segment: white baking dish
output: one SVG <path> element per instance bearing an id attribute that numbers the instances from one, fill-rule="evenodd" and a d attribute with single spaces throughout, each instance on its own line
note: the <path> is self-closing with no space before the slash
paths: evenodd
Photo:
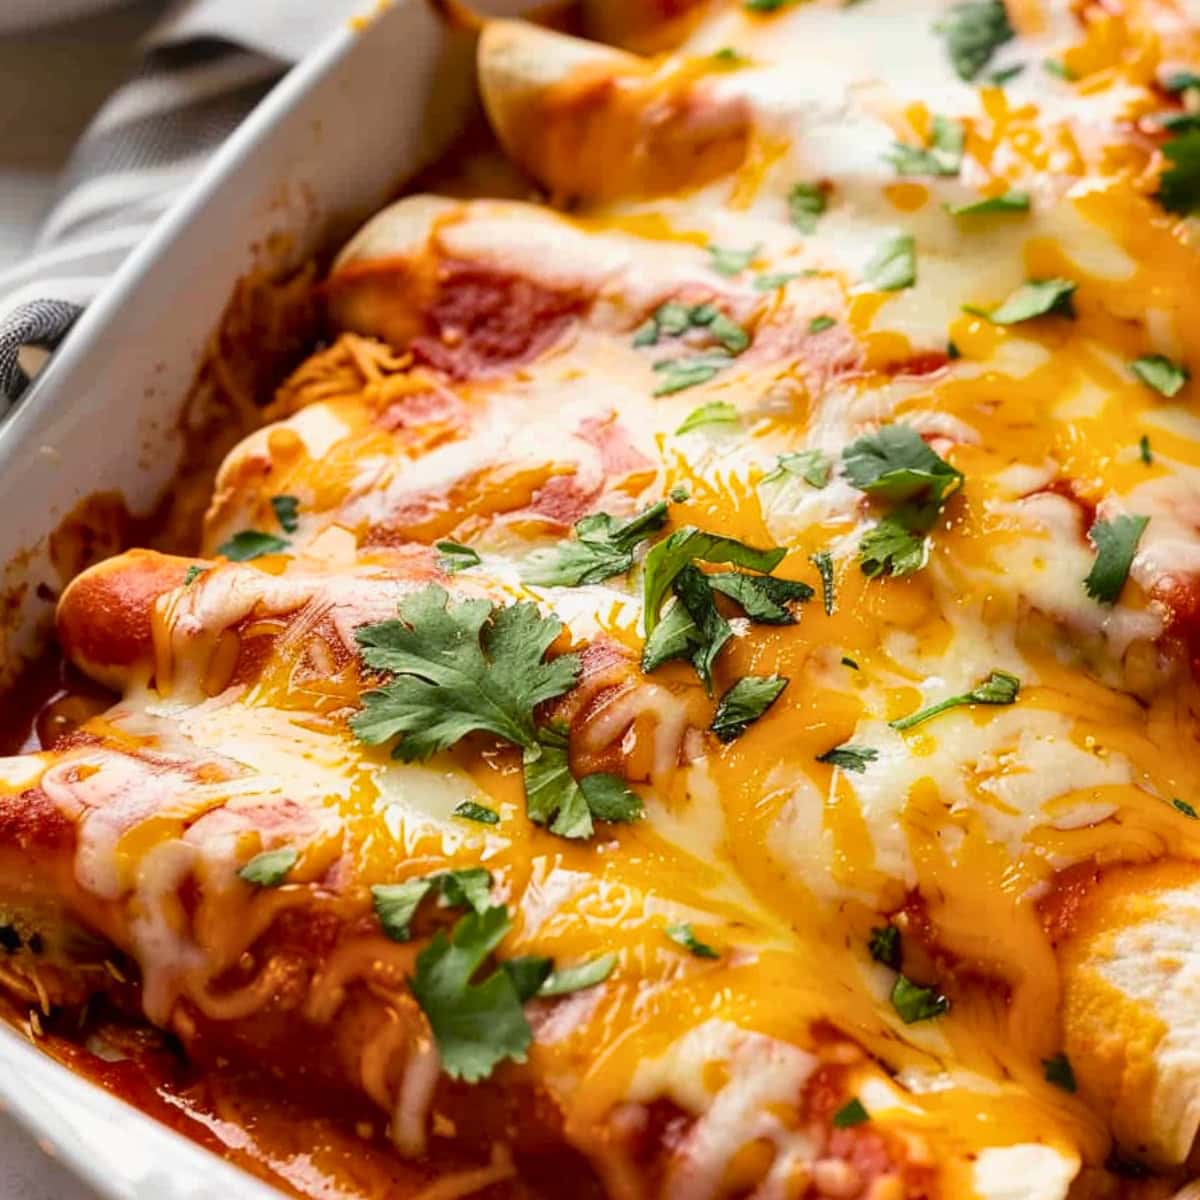
<path id="1" fill-rule="evenodd" d="M 0 434 L 0 563 L 7 564 L 0 587 L 9 602 L 7 623 L 0 632 L 0 683 L 7 682 L 47 634 L 54 604 L 37 585 L 60 586 L 50 559 L 50 533 L 83 498 L 100 491 L 118 491 L 134 514 L 148 512 L 170 482 L 181 451 L 176 421 L 207 342 L 239 278 L 263 262 L 264 247 L 284 245 L 296 261 L 333 244 L 445 146 L 470 111 L 474 89 L 471 39 L 448 35 L 421 0 L 402 0 L 381 7 L 361 29 L 345 29 L 281 83 L 222 149 L 178 205 L 131 258 L 83 318 Z M 0 1028 L 0 1103 L 103 1195 L 120 1200 L 221 1200 L 273 1196 L 277 1193 L 62 1068 L 5 1026 Z M 488 6 L 513 11 L 520 4 Z"/>

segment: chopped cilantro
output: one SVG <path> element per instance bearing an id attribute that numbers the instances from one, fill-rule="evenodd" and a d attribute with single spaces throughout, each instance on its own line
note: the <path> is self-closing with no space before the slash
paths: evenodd
<path id="1" fill-rule="evenodd" d="M 1174 797 L 1171 801 L 1172 806 L 1178 811 L 1184 815 L 1192 819 L 1200 819 L 1200 815 L 1194 807 L 1189 803 L 1180 798 Z"/>
<path id="2" fill-rule="evenodd" d="M 650 673 L 666 662 L 676 659 L 691 659 L 694 653 L 701 647 L 703 639 L 698 628 L 683 604 L 676 600 L 646 638 L 642 656 L 642 671 Z"/>
<path id="3" fill-rule="evenodd" d="M 821 581 L 823 597 L 823 605 L 826 615 L 832 616 L 836 607 L 835 584 L 832 557 L 828 551 L 819 551 L 810 556 L 810 560 L 817 569 Z"/>
<path id="4" fill-rule="evenodd" d="M 523 1003 L 537 995 L 553 971 L 553 962 L 549 957 L 529 955 L 504 960 L 499 966 L 507 974 L 513 984 L 519 1000 Z"/>
<path id="5" fill-rule="evenodd" d="M 762 248 L 758 244 L 745 249 L 734 249 L 710 245 L 705 248 L 711 257 L 710 265 L 713 270 L 724 276 L 733 277 L 748 268 Z"/>
<path id="6" fill-rule="evenodd" d="M 958 205 L 946 205 L 946 210 L 955 217 L 1024 212 L 1029 211 L 1031 204 L 1029 193 L 1018 191 L 1011 191 L 1006 193 L 977 201 Z"/>
<path id="7" fill-rule="evenodd" d="M 848 656 L 843 655 L 841 659 L 841 664 L 846 666 L 851 669 L 856 670 L 860 670 L 859 665 L 855 660 Z"/>
<path id="8" fill-rule="evenodd" d="M 818 219 L 827 209 L 827 199 L 824 191 L 818 184 L 810 182 L 798 182 L 791 187 L 788 196 L 788 208 L 792 224 L 803 233 L 811 233 L 815 231 Z"/>
<path id="9" fill-rule="evenodd" d="M 986 77 L 986 83 L 995 86 L 1002 86 L 1020 74 L 1025 68 L 1025 64 L 1021 63 L 993 70 Z"/>
<path id="10" fill-rule="evenodd" d="M 865 268 L 864 281 L 874 289 L 880 291 L 895 291 L 913 286 L 916 280 L 915 242 L 911 235 L 903 234 L 894 237 L 881 244 Z"/>
<path id="11" fill-rule="evenodd" d="M 290 495 L 277 495 L 271 498 L 271 505 L 281 528 L 287 533 L 295 533 L 299 526 L 299 501 L 297 497 Z"/>
<path id="12" fill-rule="evenodd" d="M 656 397 L 668 395 L 709 382 L 722 370 L 726 368 L 734 361 L 728 353 L 714 352 L 687 358 L 665 360 L 654 364 L 653 370 L 661 375 L 661 381 L 655 388 L 652 394 Z"/>
<path id="13" fill-rule="evenodd" d="M 811 334 L 817 334 L 833 327 L 837 324 L 835 319 L 827 315 L 821 315 L 814 318 L 809 322 L 808 331 Z"/>
<path id="14" fill-rule="evenodd" d="M 766 574 L 773 570 L 787 553 L 783 548 L 776 547 L 761 549 L 749 546 L 737 540 L 706 532 L 690 526 L 681 528 L 653 547 L 647 556 L 644 565 L 643 588 L 644 621 L 649 632 L 658 622 L 660 610 L 673 581 L 686 564 L 698 559 L 713 564 L 727 563 Z"/>
<path id="15" fill-rule="evenodd" d="M 289 846 L 274 850 L 262 852 L 252 858 L 237 871 L 239 878 L 246 882 L 259 887 L 272 887 L 280 885 L 298 860 L 298 852 Z"/>
<path id="16" fill-rule="evenodd" d="M 435 543 L 436 549 L 440 552 L 437 561 L 439 567 L 445 574 L 451 574 L 480 565 L 482 560 L 476 551 L 466 546 L 451 540 L 443 540 Z"/>
<path id="17" fill-rule="evenodd" d="M 666 926 L 665 933 L 670 939 L 691 952 L 694 956 L 709 959 L 718 959 L 720 955 L 719 951 L 698 939 L 690 923 L 680 922 Z"/>
<path id="18" fill-rule="evenodd" d="M 868 764 L 878 759 L 879 753 L 876 748 L 845 743 L 817 756 L 816 761 L 856 773 L 864 773 Z"/>
<path id="19" fill-rule="evenodd" d="M 963 474 L 933 451 L 916 430 L 903 422 L 882 426 L 874 432 L 860 437 L 843 450 L 842 459 L 845 476 L 853 486 L 874 497 L 896 503 L 919 499 L 940 504 L 962 485 Z"/>
<path id="20" fill-rule="evenodd" d="M 966 0 L 951 8 L 944 19 L 935 24 L 934 30 L 943 36 L 951 64 L 961 79 L 971 81 L 983 70 L 996 50 L 1016 35 L 1008 20 L 1005 7 L 1001 0 Z"/>
<path id="21" fill-rule="evenodd" d="M 947 1012 L 950 1006 L 949 999 L 935 988 L 917 985 L 902 974 L 896 978 L 890 997 L 892 1005 L 904 1023 L 909 1024 L 934 1018 Z"/>
<path id="22" fill-rule="evenodd" d="M 915 147 L 902 143 L 895 143 L 886 158 L 900 175 L 956 176 L 960 171 L 964 149 L 964 134 L 962 126 L 957 122 L 942 116 L 934 116 L 929 147 Z"/>
<path id="23" fill-rule="evenodd" d="M 1165 78 L 1161 85 L 1166 91 L 1177 94 L 1193 89 L 1200 89 L 1200 75 L 1190 70 L 1181 70 L 1173 73 Z"/>
<path id="24" fill-rule="evenodd" d="M 886 515 L 864 534 L 859 544 L 860 568 L 869 579 L 884 575 L 899 577 L 914 573 L 924 567 L 928 554 L 924 514 L 906 505 L 899 512 Z"/>
<path id="25" fill-rule="evenodd" d="M 523 1063 L 532 1036 L 513 977 L 500 966 L 478 984 L 470 982 L 512 927 L 506 907 L 495 905 L 480 913 L 471 911 L 458 920 L 449 937 L 440 930 L 418 956 L 410 987 L 433 1032 L 444 1071 L 453 1078 L 473 1083 L 487 1077 L 499 1062 L 509 1059 Z"/>
<path id="26" fill-rule="evenodd" d="M 351 728 L 363 742 L 376 746 L 397 738 L 392 755 L 405 761 L 422 760 L 455 744 L 470 733 L 482 730 L 529 751 L 538 747 L 533 716 L 536 706 L 574 687 L 580 668 L 578 655 L 565 653 L 547 663 L 543 656 L 563 628 L 557 617 L 544 617 L 529 601 L 500 607 L 482 598 L 453 602 L 443 588 L 432 584 L 404 598 L 398 606 L 398 619 L 362 626 L 355 632 L 362 660 L 370 668 L 390 674 L 387 683 L 363 695 L 363 708 L 350 720 Z"/>
<path id="27" fill-rule="evenodd" d="M 1139 380 L 1168 398 L 1173 398 L 1184 386 L 1190 378 L 1190 371 L 1185 367 L 1174 363 L 1165 356 L 1154 354 L 1139 357 L 1130 364 L 1131 371 Z"/>
<path id="28" fill-rule="evenodd" d="M 777 675 L 763 677 L 744 676 L 722 695 L 714 718 L 710 728 L 720 741 L 727 743 L 736 739 L 768 710 L 787 686 L 789 680 Z"/>
<path id="29" fill-rule="evenodd" d="M 1161 173 L 1156 199 L 1166 210 L 1186 215 L 1195 211 L 1200 205 L 1200 131 L 1188 131 L 1163 143 L 1160 150 L 1172 165 Z"/>
<path id="30" fill-rule="evenodd" d="M 564 995 L 595 986 L 604 981 L 610 976 L 617 960 L 616 954 L 608 953 L 572 966 L 554 969 L 537 990 L 538 996 L 549 997 Z"/>
<path id="31" fill-rule="evenodd" d="M 183 578 L 183 586 L 188 587 L 201 575 L 209 569 L 195 564 L 191 564 L 187 569 Z"/>
<path id="32" fill-rule="evenodd" d="M 704 573 L 689 562 L 681 568 L 672 582 L 672 590 L 691 621 L 691 630 L 688 635 L 689 658 L 709 693 L 712 693 L 712 668 L 720 651 L 733 634 L 732 629 L 716 608 L 712 589 Z"/>
<path id="33" fill-rule="evenodd" d="M 1093 565 L 1084 583 L 1088 595 L 1102 604 L 1114 605 L 1124 586 L 1141 536 L 1149 521 L 1148 517 L 1133 515 L 1121 515 L 1110 521 L 1098 521 L 1093 524 L 1088 535 L 1097 552 Z"/>
<path id="34" fill-rule="evenodd" d="M 868 942 L 868 950 L 873 960 L 896 971 L 900 970 L 902 961 L 901 938 L 899 929 L 893 925 L 888 925 L 872 928 Z"/>
<path id="35" fill-rule="evenodd" d="M 570 769 L 565 726 L 550 726 L 540 731 L 537 746 L 526 749 L 523 760 L 527 811 L 533 823 L 547 826 L 553 834 L 568 838 L 587 838 L 593 834 L 593 819 L 626 822 L 640 818 L 643 814 L 642 801 L 618 777 L 610 775 L 590 775 L 576 780 Z"/>
<path id="36" fill-rule="evenodd" d="M 797 617 L 789 605 L 811 599 L 814 591 L 808 584 L 764 575 L 753 575 L 733 571 L 706 575 L 704 579 L 709 587 L 733 600 L 741 606 L 750 620 L 761 624 L 782 625 L 794 624 Z"/>
<path id="37" fill-rule="evenodd" d="M 411 923 L 422 900 L 432 892 L 438 892 L 442 907 L 466 907 L 480 914 L 488 909 L 491 880 L 490 872 L 482 868 L 471 868 L 412 878 L 397 884 L 376 885 L 371 888 L 374 911 L 386 936 L 396 942 L 405 942 L 411 939 Z"/>
<path id="38" fill-rule="evenodd" d="M 1077 1087 L 1073 1069 L 1066 1055 L 1061 1052 L 1051 1058 L 1042 1060 L 1042 1064 L 1045 1080 L 1050 1083 L 1069 1093 L 1074 1093 Z"/>
<path id="39" fill-rule="evenodd" d="M 797 476 L 813 487 L 819 489 L 826 487 L 831 476 L 832 464 L 828 456 L 820 449 L 813 448 L 778 456 L 776 466 L 763 477 L 762 483 L 782 482 L 788 475 Z"/>
<path id="40" fill-rule="evenodd" d="M 533 551 L 521 564 L 521 577 L 524 582 L 542 586 L 561 586 L 572 587 L 596 583 L 631 570 L 637 546 L 665 525 L 667 518 L 667 503 L 660 500 L 632 518 L 622 520 L 601 512 L 588 515 L 575 524 L 575 540 L 552 548 Z"/>
<path id="41" fill-rule="evenodd" d="M 675 431 L 676 436 L 710 426 L 733 427 L 740 427 L 741 421 L 737 410 L 730 402 L 716 401 L 698 407 L 690 413 Z"/>
<path id="42" fill-rule="evenodd" d="M 223 555 L 231 561 L 239 562 L 251 560 L 257 557 L 285 552 L 289 549 L 289 543 L 282 538 L 256 530 L 243 530 L 234 534 L 231 539 L 217 547 L 217 553 Z"/>
<path id="43" fill-rule="evenodd" d="M 782 272 L 757 275 L 753 282 L 753 287 L 759 291 L 769 291 L 778 289 L 800 276 L 797 272 Z"/>
<path id="44" fill-rule="evenodd" d="M 992 671 L 982 682 L 967 692 L 949 697 L 902 718 L 889 722 L 892 728 L 901 731 L 909 729 L 953 708 L 975 704 L 1003 706 L 1015 703 L 1021 684 L 1017 677 L 1002 671 Z"/>
<path id="45" fill-rule="evenodd" d="M 1075 282 L 1061 278 L 1050 278 L 1041 280 L 1032 280 L 1022 285 L 1001 304 L 990 311 L 974 306 L 964 306 L 965 311 L 999 325 L 1013 325 L 1045 315 L 1059 315 L 1073 319 L 1075 315 L 1072 301 L 1072 297 L 1078 286 Z"/>
<path id="46" fill-rule="evenodd" d="M 1047 58 L 1042 63 L 1043 68 L 1047 74 L 1066 82 L 1075 82 L 1078 77 L 1066 64 L 1057 59 Z"/>
<path id="47" fill-rule="evenodd" d="M 468 820 L 483 824 L 494 825 L 499 823 L 500 817 L 498 813 L 489 807 L 470 801 L 463 801 L 454 808 L 452 815 Z"/>
<path id="48" fill-rule="evenodd" d="M 1153 459 L 1150 443 L 1147 435 L 1142 435 L 1139 441 L 1139 456 L 1144 465 L 1152 465 Z"/>
<path id="49" fill-rule="evenodd" d="M 852 1098 L 832 1115 L 832 1124 L 833 1128 L 849 1128 L 869 1121 L 869 1115 L 864 1106 L 858 1098 Z"/>
<path id="50" fill-rule="evenodd" d="M 947 356 L 950 361 L 955 361 L 962 357 L 961 351 L 957 345 L 953 340 L 947 340 L 946 349 Z"/>
<path id="51" fill-rule="evenodd" d="M 715 63 L 723 67 L 735 67 L 745 65 L 749 60 L 734 47 L 730 46 L 725 46 L 712 53 L 710 57 Z"/>
<path id="52" fill-rule="evenodd" d="M 659 306 L 648 320 L 636 331 L 633 342 L 634 347 L 656 346 L 663 335 L 677 337 L 692 329 L 706 329 L 714 341 L 731 354 L 739 354 L 750 345 L 750 336 L 744 329 L 710 303 L 699 304 L 689 307 L 673 300 Z"/>

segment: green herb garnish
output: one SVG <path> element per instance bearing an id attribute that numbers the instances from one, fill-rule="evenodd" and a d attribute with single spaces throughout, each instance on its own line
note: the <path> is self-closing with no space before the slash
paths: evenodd
<path id="1" fill-rule="evenodd" d="M 818 756 L 816 761 L 856 773 L 865 773 L 868 764 L 877 760 L 880 754 L 876 748 L 845 743 Z"/>
<path id="2" fill-rule="evenodd" d="M 1102 604 L 1115 604 L 1125 584 L 1141 536 L 1149 521 L 1148 517 L 1132 515 L 1121 515 L 1110 521 L 1097 521 L 1091 528 L 1088 535 L 1097 552 L 1093 565 L 1084 583 L 1088 595 Z"/>
<path id="3" fill-rule="evenodd" d="M 992 671 L 982 682 L 967 692 L 949 697 L 903 718 L 889 722 L 890 726 L 899 731 L 907 730 L 953 708 L 975 704 L 1002 706 L 1014 704 L 1020 689 L 1020 682 L 1017 677 L 1002 671 Z"/>
<path id="4" fill-rule="evenodd" d="M 481 559 L 477 552 L 469 547 L 451 540 L 443 540 L 435 543 L 436 550 L 440 551 L 437 562 L 439 567 L 445 574 L 451 574 L 480 565 Z"/>
<path id="5" fill-rule="evenodd" d="M 234 562 L 248 561 L 261 556 L 285 552 L 290 548 L 290 544 L 282 538 L 256 530 L 243 530 L 234 534 L 231 539 L 217 547 L 217 553 Z"/>
<path id="6" fill-rule="evenodd" d="M 988 63 L 996 50 L 1016 35 L 1008 20 L 1005 7 L 1001 0 L 968 0 L 951 7 L 945 18 L 934 25 L 934 30 L 943 36 L 951 63 L 960 78 L 971 82 Z"/>
<path id="7" fill-rule="evenodd" d="M 894 143 L 886 158 L 900 175 L 956 176 L 960 171 L 964 149 L 964 134 L 962 126 L 957 122 L 942 116 L 935 116 L 932 123 L 930 143 L 928 147 L 915 147 L 902 143 Z"/>
<path id="8" fill-rule="evenodd" d="M 1130 364 L 1130 369 L 1139 380 L 1168 398 L 1173 398 L 1184 386 L 1190 378 L 1190 373 L 1186 367 L 1174 363 L 1164 356 L 1155 354 L 1139 357 Z"/>
<path id="9" fill-rule="evenodd" d="M 881 244 L 865 268 L 864 281 L 874 289 L 880 291 L 895 291 L 913 286 L 916 280 L 915 242 L 911 235 L 904 234 L 896 236 Z"/>
<path id="10" fill-rule="evenodd" d="M 935 988 L 917 985 L 902 974 L 896 978 L 890 997 L 893 1007 L 904 1023 L 909 1024 L 934 1018 L 947 1012 L 950 1006 L 949 999 Z"/>
<path id="11" fill-rule="evenodd" d="M 252 858 L 237 871 L 239 878 L 246 882 L 259 887 L 275 887 L 282 883 L 298 860 L 298 852 L 289 846 L 274 850 L 262 852 Z"/>
<path id="12" fill-rule="evenodd" d="M 691 952 L 694 956 L 709 959 L 717 959 L 721 956 L 719 951 L 698 939 L 690 923 L 682 922 L 668 925 L 665 930 L 666 934 L 670 939 Z"/>
<path id="13" fill-rule="evenodd" d="M 727 743 L 734 740 L 767 711 L 787 686 L 789 680 L 777 675 L 763 677 L 747 676 L 739 680 L 721 697 L 714 719 L 710 728 L 720 741 Z"/>

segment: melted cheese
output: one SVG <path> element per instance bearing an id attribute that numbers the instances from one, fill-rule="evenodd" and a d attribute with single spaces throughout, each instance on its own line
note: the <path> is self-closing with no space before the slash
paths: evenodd
<path id="1" fill-rule="evenodd" d="M 402 1154 L 426 1152 L 440 1062 L 405 986 L 418 946 L 386 942 L 371 923 L 369 886 L 454 867 L 487 865 L 515 923 L 502 952 L 577 961 L 612 950 L 619 964 L 605 985 L 543 1006 L 525 1073 L 613 1194 L 642 1200 L 652 1176 L 671 1198 L 916 1195 L 1061 1200 L 1083 1166 L 1101 1172 L 1113 1146 L 1172 1165 L 1186 1159 L 1200 1116 L 1200 1067 L 1191 1051 L 1197 829 L 1171 798 L 1200 796 L 1193 663 L 1200 547 L 1200 438 L 1190 385 L 1168 401 L 1129 374 L 1131 360 L 1155 352 L 1187 363 L 1200 319 L 1193 229 L 1151 199 L 1162 164 L 1145 122 L 1163 103 L 1155 72 L 1200 60 L 1194 17 L 1161 0 L 1102 10 L 1029 0 L 1008 5 L 1019 34 L 989 65 L 1026 67 L 1005 88 L 960 80 L 932 28 L 947 6 L 810 2 L 767 15 L 715 5 L 673 53 L 649 60 L 502 23 L 483 35 L 482 89 L 506 149 L 568 206 L 410 196 L 375 218 L 338 258 L 329 291 L 343 338 L 305 364 L 221 471 L 203 542 L 210 555 L 240 528 L 273 529 L 272 496 L 296 495 L 300 520 L 284 551 L 245 565 L 222 564 L 154 601 L 151 656 L 119 670 L 127 695 L 72 748 L 3 764 L 0 786 L 12 798 L 36 784 L 75 829 L 72 902 L 139 963 L 147 1015 L 185 1031 L 189 1011 L 229 1024 L 260 1014 L 286 986 L 286 955 L 254 956 L 284 914 L 318 914 L 343 930 L 296 1000 L 305 1019 L 332 1028 L 363 1021 L 349 1080 L 385 1112 Z M 468 541 L 482 563 L 452 578 L 458 594 L 534 602 L 563 619 L 568 641 L 610 653 L 573 694 L 572 750 L 635 782 L 648 816 L 579 845 L 529 824 L 513 757 L 466 743 L 422 766 L 357 743 L 344 724 L 363 691 L 353 632 L 438 573 L 432 542 Z M 820 584 L 809 556 L 830 554 L 837 598 L 829 614 L 817 598 L 787 627 L 736 622 L 716 683 L 779 672 L 790 683 L 771 711 L 729 746 L 706 734 L 713 704 L 681 663 L 642 677 L 640 571 L 576 589 L 525 584 L 522 560 L 561 541 L 584 512 L 629 515 L 678 488 L 669 520 L 788 551 L 778 575 Z M 861 433 L 898 420 L 914 427 L 966 477 L 931 533 L 929 564 L 909 578 L 866 579 L 857 547 L 884 510 L 836 472 L 825 488 L 771 472 L 780 455 L 818 448 L 834 462 Z M 660 361 L 712 348 L 703 329 L 635 346 L 635 330 L 664 302 L 711 303 L 751 335 L 748 348 L 700 384 L 656 397 Z M 1161 860 L 1154 898 L 1099 904 L 1066 942 L 1047 931 L 1064 872 L 1093 864 L 1111 889 Z M 1090 522 L 1122 514 L 1150 517 L 1117 603 L 1089 597 Z M 951 995 L 947 1014 L 909 1026 L 889 1001 L 896 973 L 868 956 L 870 930 L 889 920 L 904 928 L 906 971 Z M 898 177 L 886 158 L 894 142 L 924 144 L 938 115 L 963 122 L 966 155 L 956 176 Z M 1029 278 L 1072 279 L 1077 313 L 1002 327 L 963 309 L 994 306 Z M 973 686 L 995 669 L 1021 678 L 1013 707 L 957 709 L 901 733 L 889 723 Z M 869 1144 L 808 1110 L 808 1088 L 828 1076 L 870 1111 Z M 915 285 L 880 293 L 863 276 L 878 247 L 900 233 L 915 239 Z M 300 854 L 286 886 L 248 893 L 234 874 L 251 853 L 283 844 Z M 663 1104 L 682 1115 L 648 1171 L 632 1159 L 631 1141 Z M 1031 194 L 1029 213 L 955 218 L 945 208 L 1017 188 Z M 795 183 L 820 181 L 829 202 L 811 232 L 792 225 L 787 198 Z M 694 959 L 663 934 L 685 920 L 721 957 Z M 877 752 L 861 773 L 819 761 L 847 741 Z M 1082 1090 L 1054 1088 L 1042 1066 L 1066 1047 Z M 709 402 L 730 405 L 737 419 L 678 432 L 691 411 Z M 717 273 L 708 246 L 751 252 L 746 271 Z M 490 805 L 501 823 L 484 827 L 452 816 L 463 799 Z M 1070 84 L 1038 68 L 1049 57 L 1081 76 Z M 506 1150 L 478 1184 L 511 1176 Z"/>

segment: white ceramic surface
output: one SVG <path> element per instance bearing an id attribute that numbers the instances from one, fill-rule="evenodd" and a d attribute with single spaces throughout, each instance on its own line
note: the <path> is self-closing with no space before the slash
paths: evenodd
<path id="1" fill-rule="evenodd" d="M 101 490 L 120 490 L 132 511 L 147 511 L 170 481 L 180 447 L 175 419 L 204 347 L 239 277 L 256 264 L 256 251 L 271 235 L 285 234 L 300 257 L 341 237 L 446 144 L 469 110 L 474 90 L 470 42 L 444 33 L 422 0 L 396 0 L 361 31 L 343 30 L 319 53 L 291 73 L 224 147 L 178 206 L 126 263 L 105 294 L 88 311 L 0 434 L 0 563 L 6 563 L 0 590 L 25 584 L 19 623 L 0 642 L 0 683 L 45 637 L 53 606 L 35 595 L 38 581 L 55 582 L 48 555 L 48 535 L 79 499 Z M 59 1158 L 110 1200 L 252 1200 L 276 1193 L 60 1067 L 15 1032 L 0 1027 L 0 1107 L 15 1115 Z"/>

